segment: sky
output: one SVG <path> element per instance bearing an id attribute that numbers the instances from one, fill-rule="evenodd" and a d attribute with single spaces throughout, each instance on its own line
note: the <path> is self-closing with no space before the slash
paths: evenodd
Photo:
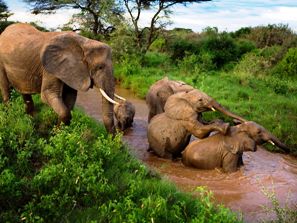
<path id="1" fill-rule="evenodd" d="M 297 0 L 218 0 L 197 4 L 190 4 L 186 7 L 179 5 L 172 8 L 174 13 L 171 17 L 172 25 L 167 28 L 173 28 L 177 27 L 184 28 L 189 28 L 198 33 L 208 26 L 212 27 L 216 27 L 221 31 L 235 31 L 243 27 L 253 27 L 261 25 L 276 24 L 284 24 L 289 26 L 293 31 L 297 32 Z M 54 29 L 68 22 L 75 10 L 74 9 L 62 10 L 53 15 L 38 15 L 38 16 L 30 14 L 28 5 L 22 2 L 22 0 L 4 0 L 7 4 L 10 11 L 15 14 L 8 19 L 12 20 L 26 22 L 34 21 L 48 28 Z M 143 26 L 147 26 L 148 24 L 151 13 L 146 11 L 144 18 L 141 22 Z"/>

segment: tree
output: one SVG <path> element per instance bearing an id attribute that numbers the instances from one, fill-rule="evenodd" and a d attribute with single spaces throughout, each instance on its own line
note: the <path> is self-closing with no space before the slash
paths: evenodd
<path id="1" fill-rule="evenodd" d="M 3 0 L 0 0 L 0 20 L 1 22 L 5 21 L 6 22 L 8 17 L 12 15 L 13 14 L 9 12 L 8 9 L 7 5 L 6 4 Z"/>
<path id="2" fill-rule="evenodd" d="M 75 15 L 73 21 L 79 22 L 82 25 L 86 27 L 86 23 L 91 30 L 94 35 L 100 34 L 105 35 L 114 29 L 113 20 L 114 22 L 115 17 L 121 17 L 122 11 L 117 1 L 115 0 L 24 0 L 32 6 L 32 14 L 47 13 L 53 13 L 57 10 L 63 8 L 71 8 L 80 9 L 80 13 Z"/>
<path id="3" fill-rule="evenodd" d="M 168 21 L 169 17 L 172 12 L 170 9 L 173 6 L 177 4 L 182 4 L 185 6 L 190 3 L 199 3 L 208 1 L 212 0 L 186 0 L 188 1 L 182 0 L 123 0 L 126 10 L 127 10 L 134 28 L 135 36 L 135 41 L 136 45 L 141 53 L 144 54 L 146 53 L 151 45 L 154 41 L 158 37 L 160 33 L 169 23 Z M 149 26 L 144 28 L 140 28 L 139 21 L 140 21 L 142 12 L 146 10 L 149 10 L 153 12 L 153 16 L 151 17 Z"/>

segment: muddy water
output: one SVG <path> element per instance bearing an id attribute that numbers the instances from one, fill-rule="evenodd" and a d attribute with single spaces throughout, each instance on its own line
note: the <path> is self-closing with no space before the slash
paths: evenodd
<path id="1" fill-rule="evenodd" d="M 132 153 L 149 166 L 163 174 L 168 179 L 174 182 L 182 190 L 195 193 L 195 189 L 199 186 L 207 186 L 214 194 L 215 202 L 221 203 L 235 211 L 242 212 L 245 222 L 256 222 L 263 219 L 267 220 L 275 218 L 275 215 L 271 212 L 267 214 L 261 206 L 263 205 L 271 207 L 271 203 L 263 193 L 263 187 L 274 193 L 282 206 L 287 205 L 291 206 L 295 204 L 295 209 L 297 204 L 297 159 L 286 155 L 270 153 L 260 147 L 256 152 L 248 152 L 244 153 L 243 158 L 245 164 L 239 171 L 229 174 L 223 173 L 218 170 L 202 170 L 186 167 L 179 161 L 173 162 L 170 160 L 161 159 L 146 151 L 148 144 L 146 135 L 147 119 L 147 108 L 144 100 L 139 99 L 134 96 L 127 90 L 118 88 L 116 93 L 130 100 L 136 107 L 136 111 L 133 128 L 125 130 L 124 139 L 132 148 Z M 85 93 L 79 93 L 76 105 L 81 108 L 88 114 L 98 120 L 101 120 L 101 106 L 99 93 L 95 90 L 91 90 Z"/>

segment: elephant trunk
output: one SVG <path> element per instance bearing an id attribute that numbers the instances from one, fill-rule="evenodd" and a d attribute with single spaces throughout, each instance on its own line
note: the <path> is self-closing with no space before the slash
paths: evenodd
<path id="1" fill-rule="evenodd" d="M 271 139 L 267 141 L 275 145 L 280 148 L 286 152 L 290 152 L 290 149 L 283 143 L 277 138 L 271 134 L 270 138 Z"/>
<path id="2" fill-rule="evenodd" d="M 214 109 L 219 111 L 228 116 L 238 120 L 243 123 L 244 122 L 248 121 L 247 120 L 229 111 L 217 102 L 213 100 L 209 105 L 212 110 Z"/>

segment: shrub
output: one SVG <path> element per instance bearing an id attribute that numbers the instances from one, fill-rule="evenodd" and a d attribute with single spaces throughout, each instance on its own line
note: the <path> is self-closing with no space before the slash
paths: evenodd
<path id="1" fill-rule="evenodd" d="M 290 39 L 294 38 L 294 34 L 292 30 L 288 27 L 288 25 L 281 24 L 275 25 L 277 24 L 269 24 L 271 25 L 263 26 L 259 26 L 252 28 L 251 29 L 250 33 L 246 34 L 244 37 L 254 42 L 258 48 L 262 48 L 269 47 L 275 45 L 282 45 Z"/>
<path id="2" fill-rule="evenodd" d="M 234 68 L 234 72 L 244 72 L 249 74 L 250 75 L 256 76 L 267 75 L 270 71 L 274 64 L 275 59 L 277 56 L 280 49 L 280 47 L 278 46 L 273 46 L 271 47 L 267 47 L 263 49 L 257 49 L 252 51 L 245 54 L 239 62 Z"/>
<path id="3" fill-rule="evenodd" d="M 151 67 L 155 67 L 162 66 L 162 67 L 167 66 L 169 65 L 170 59 L 168 55 L 163 53 L 151 52 L 147 52 L 145 56 L 144 55 L 143 66 Z"/>
<path id="4" fill-rule="evenodd" d="M 297 48 L 290 48 L 287 53 L 284 57 L 275 67 L 272 71 L 272 73 L 281 77 L 290 78 L 296 78 L 297 76 Z"/>
<path id="5" fill-rule="evenodd" d="M 213 64 L 218 68 L 222 68 L 223 66 L 224 65 L 228 63 L 236 60 L 238 56 L 238 53 L 235 41 L 226 33 L 220 33 L 222 34 L 215 35 L 202 40 L 202 48 L 204 52 L 210 52 L 212 55 Z"/>
<path id="6" fill-rule="evenodd" d="M 113 137 L 107 134 L 103 127 L 90 118 L 75 110 L 70 126 L 61 125 L 59 128 L 53 127 L 47 137 L 41 136 L 33 124 L 34 120 L 24 113 L 22 100 L 19 96 L 8 106 L 0 105 L 0 222 L 136 222 L 147 222 L 151 221 L 162 222 L 177 222 L 202 221 L 215 222 L 219 219 L 224 222 L 239 222 L 235 215 L 227 209 L 213 205 L 208 200 L 200 201 L 187 194 L 178 191 L 175 186 L 165 181 L 161 181 L 158 175 L 150 171 L 142 164 L 129 154 L 128 148 L 121 143 L 121 134 Z"/>

